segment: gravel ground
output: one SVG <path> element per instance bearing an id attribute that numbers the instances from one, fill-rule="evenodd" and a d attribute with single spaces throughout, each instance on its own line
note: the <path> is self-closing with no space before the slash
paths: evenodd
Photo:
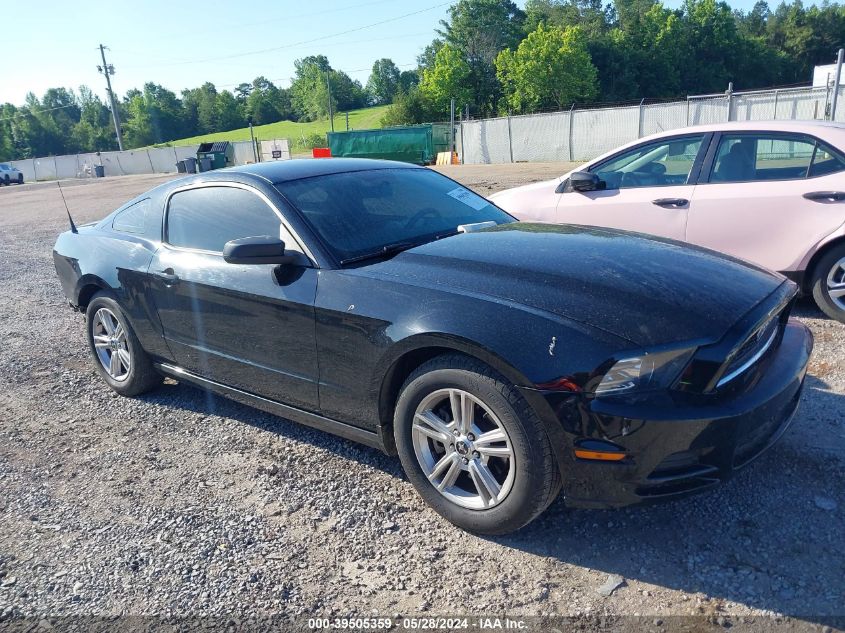
<path id="1" fill-rule="evenodd" d="M 614 511 L 569 511 L 558 501 L 525 530 L 505 538 L 480 538 L 455 529 L 422 504 L 395 460 L 368 448 L 273 417 L 171 381 L 138 400 L 116 397 L 96 376 L 84 345 L 82 317 L 68 309 L 53 269 L 50 248 L 67 223 L 56 186 L 38 184 L 0 190 L 0 520 L 0 617 L 141 614 L 164 616 L 315 616 L 437 614 L 489 615 L 648 616 L 643 622 L 659 631 L 672 616 L 691 616 L 724 626 L 752 621 L 797 623 L 821 630 L 831 616 L 845 616 L 845 462 L 845 326 L 825 319 L 808 301 L 796 313 L 815 332 L 816 349 L 797 419 L 780 443 L 717 491 L 661 506 Z M 65 195 L 77 222 L 92 221 L 166 176 L 138 176 L 66 184 Z M 445 167 L 444 172 L 484 193 L 562 173 L 564 165 Z"/>

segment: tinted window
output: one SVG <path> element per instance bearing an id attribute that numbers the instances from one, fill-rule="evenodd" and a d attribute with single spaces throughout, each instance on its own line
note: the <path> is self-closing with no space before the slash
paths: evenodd
<path id="1" fill-rule="evenodd" d="M 420 243 L 436 236 L 453 232 L 458 225 L 489 221 L 500 223 L 512 222 L 513 218 L 471 191 L 431 170 L 398 168 L 334 174 L 281 183 L 276 186 L 301 212 L 339 259 L 343 260 L 372 253 L 387 245 L 409 242 Z"/>
<path id="2" fill-rule="evenodd" d="M 696 136 L 667 140 L 639 147 L 628 151 L 591 170 L 599 176 L 606 184 L 606 189 L 619 189 L 639 187 L 682 185 L 686 183 L 702 142 L 703 136 Z"/>
<path id="3" fill-rule="evenodd" d="M 174 246 L 221 252 L 226 242 L 245 237 L 265 235 L 275 237 L 280 237 L 280 221 L 272 209 L 255 194 L 247 190 L 230 187 L 203 187 L 173 194 L 169 204 L 167 218 L 167 241 Z"/>
<path id="4" fill-rule="evenodd" d="M 135 234 L 145 234 L 147 218 L 151 203 L 149 199 L 144 199 L 126 208 L 115 216 L 112 223 L 112 228 L 117 231 Z"/>
<path id="5" fill-rule="evenodd" d="M 808 173 L 809 177 L 821 176 L 841 171 L 845 168 L 845 161 L 838 155 L 828 148 L 822 145 L 817 143 L 816 150 Z"/>
<path id="6" fill-rule="evenodd" d="M 741 182 L 805 178 L 813 156 L 815 143 L 803 137 L 778 135 L 723 135 L 720 141 L 710 179 L 711 182 Z"/>

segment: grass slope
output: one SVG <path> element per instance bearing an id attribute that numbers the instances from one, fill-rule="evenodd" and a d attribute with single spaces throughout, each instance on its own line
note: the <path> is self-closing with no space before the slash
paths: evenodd
<path id="1" fill-rule="evenodd" d="M 254 133 L 257 140 L 265 140 L 287 138 L 290 142 L 292 150 L 303 150 L 302 141 L 304 136 L 315 133 L 324 134 L 330 130 L 330 123 L 327 119 L 322 121 L 304 122 L 283 121 L 254 127 Z M 200 142 L 223 141 L 242 141 L 250 139 L 249 127 L 239 129 L 175 140 L 162 145 L 168 146 L 185 145 L 192 145 Z M 380 121 L 388 106 L 378 106 L 349 112 L 349 129 L 358 129 L 381 128 Z M 345 114 L 341 113 L 334 116 L 334 127 L 336 131 L 342 131 L 346 129 L 346 123 Z"/>

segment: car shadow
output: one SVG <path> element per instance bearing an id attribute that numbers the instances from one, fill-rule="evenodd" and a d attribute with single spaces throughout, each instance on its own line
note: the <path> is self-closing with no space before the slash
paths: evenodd
<path id="1" fill-rule="evenodd" d="M 652 592 L 666 587 L 689 595 L 700 593 L 721 604 L 740 603 L 754 608 L 783 613 L 821 624 L 831 624 L 831 616 L 842 616 L 841 587 L 825 586 L 832 566 L 845 570 L 840 514 L 816 506 L 815 497 L 838 498 L 838 508 L 845 506 L 841 491 L 845 489 L 844 469 L 831 467 L 801 427 L 809 426 L 803 406 L 785 437 L 762 456 L 714 491 L 673 502 L 615 510 L 570 510 L 560 497 L 536 520 L 515 534 L 488 539 L 502 546 L 609 574 L 618 574 L 628 581 L 653 585 Z M 405 480 L 399 460 L 380 451 L 277 417 L 190 386 L 168 381 L 160 389 L 141 397 L 147 402 L 230 419 L 291 440 L 303 442 Z M 803 399 L 814 399 L 813 411 L 841 411 L 845 406 L 845 396 L 829 392 L 824 381 L 808 376 Z M 554 587 L 556 579 L 552 576 L 543 579 Z"/>
<path id="2" fill-rule="evenodd" d="M 674 589 L 689 595 L 700 593 L 725 604 L 730 602 L 790 615 L 821 624 L 842 623 L 845 610 L 841 587 L 824 583 L 842 574 L 830 575 L 830 568 L 845 569 L 842 523 L 845 443 L 841 434 L 838 445 L 823 445 L 825 438 L 801 429 L 815 425 L 803 406 L 783 439 L 728 481 L 712 491 L 673 502 L 608 511 L 568 510 L 560 497 L 539 519 L 519 532 L 492 540 L 502 545 L 615 575 L 630 581 Z M 813 411 L 839 416 L 845 408 L 845 396 L 828 391 L 825 382 L 808 375 L 802 400 L 813 399 Z M 831 501 L 837 506 L 832 509 L 824 506 Z"/>
<path id="3" fill-rule="evenodd" d="M 382 471 L 393 476 L 405 477 L 397 458 L 389 456 L 378 450 L 265 412 L 204 390 L 189 384 L 184 384 L 168 379 L 161 387 L 137 398 L 146 402 L 176 409 L 182 409 L 200 414 L 221 416 L 294 441 L 306 443 L 331 452 L 343 458 L 350 459 Z"/>

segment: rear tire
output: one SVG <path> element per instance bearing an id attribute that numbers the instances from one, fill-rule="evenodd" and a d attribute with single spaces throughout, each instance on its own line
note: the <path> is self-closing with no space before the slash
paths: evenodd
<path id="1" fill-rule="evenodd" d="M 440 515 L 461 528 L 481 534 L 496 535 L 512 532 L 532 521 L 556 498 L 561 486 L 560 472 L 543 424 L 515 387 L 492 369 L 477 360 L 458 354 L 449 354 L 434 358 L 421 366 L 410 375 L 403 386 L 395 409 L 394 430 L 399 456 L 406 474 L 424 500 Z"/>
<path id="2" fill-rule="evenodd" d="M 86 309 L 86 330 L 89 347 L 96 369 L 105 382 L 116 392 L 125 396 L 136 396 L 151 390 L 160 385 L 163 379 L 154 369 L 150 358 L 143 349 L 122 309 L 112 295 L 104 291 L 100 291 L 93 296 Z"/>
<path id="3" fill-rule="evenodd" d="M 813 271 L 811 286 L 813 297 L 817 305 L 828 317 L 845 323 L 845 245 L 840 245 L 833 248 L 818 261 Z"/>

